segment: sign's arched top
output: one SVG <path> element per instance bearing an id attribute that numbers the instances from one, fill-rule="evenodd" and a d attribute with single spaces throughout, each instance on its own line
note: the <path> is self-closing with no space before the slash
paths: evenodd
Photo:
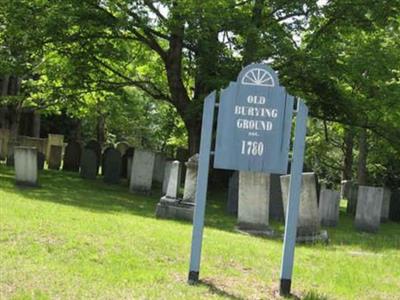
<path id="1" fill-rule="evenodd" d="M 237 79 L 237 83 L 244 85 L 259 86 L 270 87 L 274 87 L 279 86 L 279 81 L 277 76 L 275 72 L 272 68 L 265 64 L 250 64 L 243 69 L 239 74 Z"/>

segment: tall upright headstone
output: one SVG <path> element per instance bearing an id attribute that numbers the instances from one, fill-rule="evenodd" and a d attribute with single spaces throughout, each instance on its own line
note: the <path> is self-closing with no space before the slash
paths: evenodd
<path id="1" fill-rule="evenodd" d="M 16 183 L 19 185 L 34 186 L 38 186 L 38 177 L 37 154 L 37 149 L 32 147 L 26 147 L 17 146 L 14 147 L 15 167 L 15 173 Z"/>
<path id="2" fill-rule="evenodd" d="M 48 164 L 49 169 L 55 170 L 59 170 L 61 165 L 62 157 L 62 153 L 63 147 L 61 146 L 55 145 L 51 145 L 50 149 L 50 153 L 49 157 Z"/>
<path id="3" fill-rule="evenodd" d="M 98 173 L 98 170 L 101 164 L 101 158 L 102 150 L 101 146 L 99 142 L 95 140 L 90 140 L 86 145 L 85 147 L 86 149 L 90 149 L 95 153 L 96 157 L 97 172 L 95 173 Z"/>
<path id="4" fill-rule="evenodd" d="M 98 171 L 98 166 L 97 164 L 98 162 L 96 153 L 91 149 L 85 148 L 83 151 L 81 160 L 80 171 L 80 176 L 86 179 L 96 179 Z"/>
<path id="5" fill-rule="evenodd" d="M 104 171 L 104 181 L 107 183 L 114 184 L 118 184 L 120 180 L 121 168 L 122 159 L 121 161 L 121 155 L 119 151 L 115 149 L 110 149 L 105 153 L 103 165 Z"/>
<path id="6" fill-rule="evenodd" d="M 133 147 L 129 147 L 122 156 L 121 176 L 123 178 L 127 178 L 128 180 L 130 179 L 131 169 L 131 165 L 134 154 L 134 149 Z"/>
<path id="7" fill-rule="evenodd" d="M 340 197 L 340 193 L 336 191 L 328 189 L 320 189 L 319 209 L 319 213 L 321 222 L 321 225 L 326 226 L 336 226 L 338 223 L 339 217 Z"/>
<path id="8" fill-rule="evenodd" d="M 317 197 L 317 190 L 316 183 L 315 174 L 310 172 L 310 173 L 302 173 L 301 189 L 300 200 L 299 213 L 297 225 L 297 236 L 299 241 L 303 241 L 303 238 L 307 239 L 309 236 L 312 240 L 312 237 L 320 233 L 320 220 L 318 208 Z M 281 181 L 282 195 L 284 207 L 284 212 L 286 217 L 289 188 L 290 175 L 280 176 Z"/>
<path id="9" fill-rule="evenodd" d="M 239 229 L 248 230 L 258 230 L 263 231 L 268 229 L 269 223 L 269 200 L 268 193 L 269 195 L 270 178 L 268 174 L 260 173 L 239 171 L 239 192 L 238 215 L 238 225 Z"/>
<path id="10" fill-rule="evenodd" d="M 162 194 L 165 195 L 167 191 L 169 179 L 170 179 L 170 173 L 173 161 L 166 161 L 164 175 L 162 186 Z"/>
<path id="11" fill-rule="evenodd" d="M 162 184 L 164 178 L 165 166 L 166 162 L 166 158 L 165 154 L 161 153 L 156 153 L 155 155 L 155 159 L 153 173 L 153 181 L 157 182 Z"/>
<path id="12" fill-rule="evenodd" d="M 171 162 L 169 174 L 168 186 L 165 196 L 161 197 L 160 201 L 157 205 L 155 215 L 159 218 L 161 218 L 187 220 L 191 221 L 193 218 L 193 211 L 194 203 L 190 202 L 182 201 L 178 197 L 178 190 L 181 182 L 180 178 L 181 174 L 181 164 L 178 160 Z"/>
<path id="13" fill-rule="evenodd" d="M 383 222 L 387 222 L 389 218 L 390 207 L 391 191 L 388 187 L 384 187 L 383 202 L 382 201 L 381 216 L 381 221 Z"/>
<path id="14" fill-rule="evenodd" d="M 195 197 L 197 180 L 198 162 L 199 157 L 197 153 L 191 157 L 189 159 L 185 164 L 186 166 L 186 170 L 183 199 L 185 201 L 191 202 L 195 203 Z"/>
<path id="15" fill-rule="evenodd" d="M 136 192 L 143 193 L 147 194 L 151 192 L 152 182 L 153 169 L 154 167 L 155 153 L 150 151 L 136 149 L 132 162 L 130 181 L 130 192 Z"/>
<path id="16" fill-rule="evenodd" d="M 76 141 L 72 140 L 67 145 L 65 149 L 65 151 L 63 163 L 63 171 L 79 172 L 80 163 L 82 151 L 82 148 L 80 143 Z"/>
<path id="17" fill-rule="evenodd" d="M 357 207 L 356 211 L 355 224 L 356 229 L 367 232 L 371 232 L 373 233 L 378 231 L 380 224 L 382 203 L 383 201 L 384 189 L 381 187 L 359 186 L 358 193 Z"/>

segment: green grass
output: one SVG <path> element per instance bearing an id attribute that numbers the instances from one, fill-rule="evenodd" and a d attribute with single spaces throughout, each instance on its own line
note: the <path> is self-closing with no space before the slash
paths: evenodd
<path id="1" fill-rule="evenodd" d="M 227 299 L 273 299 L 277 297 L 282 246 L 282 240 L 247 236 L 234 232 L 235 219 L 223 213 L 225 196 L 222 192 L 213 192 L 207 208 L 201 271 L 202 283 L 196 286 L 186 284 L 192 225 L 186 222 L 155 219 L 154 212 L 159 196 L 146 197 L 130 194 L 125 185 L 109 186 L 100 181 L 84 181 L 75 174 L 51 171 L 41 172 L 41 188 L 33 189 L 15 187 L 12 170 L 0 165 L 0 299 Z M 328 229 L 331 240 L 329 244 L 303 245 L 296 248 L 295 267 L 293 281 L 293 291 L 296 296 L 306 299 L 400 299 L 400 225 L 392 223 L 383 224 L 378 234 L 357 233 L 353 228 L 351 219 L 342 214 L 339 228 Z M 272 223 L 275 229 L 283 231 L 282 224 Z"/>

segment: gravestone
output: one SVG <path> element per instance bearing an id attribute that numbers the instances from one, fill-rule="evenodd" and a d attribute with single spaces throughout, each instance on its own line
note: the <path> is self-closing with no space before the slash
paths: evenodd
<path id="1" fill-rule="evenodd" d="M 381 187 L 359 186 L 358 193 L 357 207 L 356 211 L 355 224 L 356 229 L 361 231 L 374 233 L 378 231 L 380 223 L 381 213 L 382 204 L 383 200 L 384 189 Z"/>
<path id="2" fill-rule="evenodd" d="M 181 174 L 181 163 L 178 161 L 171 162 L 168 184 L 166 195 L 162 197 L 157 205 L 156 210 L 156 217 L 160 218 L 175 219 L 185 220 L 192 221 L 193 217 L 193 213 L 194 203 L 190 202 L 183 201 L 180 199 L 178 199 L 178 190 L 181 182 L 180 178 Z"/>
<path id="3" fill-rule="evenodd" d="M 237 215 L 238 211 L 238 202 L 239 182 L 239 173 L 238 171 L 234 171 L 230 177 L 229 179 L 228 188 L 227 212 L 230 214 Z"/>
<path id="4" fill-rule="evenodd" d="M 63 163 L 63 171 L 79 172 L 80 163 L 82 150 L 81 145 L 79 142 L 75 141 L 70 141 L 66 147 L 65 150 L 64 158 Z"/>
<path id="5" fill-rule="evenodd" d="M 44 168 L 45 158 L 45 154 L 41 152 L 37 152 L 37 162 L 38 170 L 43 170 Z"/>
<path id="6" fill-rule="evenodd" d="M 48 163 L 48 168 L 52 170 L 59 170 L 61 165 L 62 157 L 62 152 L 63 148 L 62 146 L 52 145 L 51 145 L 50 149 L 50 153 Z"/>
<path id="7" fill-rule="evenodd" d="M 148 194 L 151 192 L 152 182 L 153 169 L 154 167 L 155 153 L 150 151 L 142 150 L 135 150 L 135 153 L 133 157 L 131 170 L 130 183 L 130 192 L 136 192 Z"/>
<path id="8" fill-rule="evenodd" d="M 115 150 L 113 145 L 108 145 L 104 150 L 101 157 L 101 175 L 103 175 L 104 177 L 106 170 L 107 166 L 105 164 L 105 159 L 107 155 L 107 153 L 111 150 Z"/>
<path id="9" fill-rule="evenodd" d="M 83 151 L 81 159 L 80 173 L 81 177 L 85 178 L 86 179 L 96 179 L 96 178 L 98 171 L 98 166 L 97 164 L 98 162 L 96 153 L 91 149 L 85 148 Z"/>
<path id="10" fill-rule="evenodd" d="M 391 194 L 390 209 L 389 216 L 390 220 L 396 222 L 400 222 L 400 188 L 396 188 L 394 189 L 393 189 Z"/>
<path id="11" fill-rule="evenodd" d="M 7 158 L 8 154 L 8 148 L 10 133 L 10 129 L 0 128 L 0 160 L 5 159 Z"/>
<path id="12" fill-rule="evenodd" d="M 383 222 L 387 222 L 389 218 L 390 207 L 391 191 L 389 188 L 385 187 L 384 186 L 383 203 L 382 201 L 381 217 L 381 221 Z"/>
<path id="13" fill-rule="evenodd" d="M 130 159 L 130 165 L 131 165 L 132 160 L 134 153 L 134 149 L 133 147 L 129 147 L 122 156 L 121 173 L 121 177 L 124 178 L 128 178 L 129 180 L 131 171 L 130 166 L 128 167 L 128 159 Z"/>
<path id="14" fill-rule="evenodd" d="M 317 192 L 315 174 L 310 172 L 311 173 L 302 173 L 300 201 L 298 220 L 297 227 L 297 241 L 312 241 L 315 236 L 319 235 L 320 227 L 320 219 L 318 209 L 317 196 Z M 286 215 L 289 187 L 290 175 L 285 175 L 280 177 L 281 183 L 283 204 L 284 212 L 286 217 Z"/>
<path id="15" fill-rule="evenodd" d="M 352 215 L 353 217 L 356 213 L 357 202 L 358 196 L 358 185 L 356 184 L 352 184 L 350 188 L 350 194 L 348 199 L 346 213 Z"/>
<path id="16" fill-rule="evenodd" d="M 162 184 L 163 183 L 165 168 L 166 160 L 166 156 L 162 153 L 156 153 L 155 155 L 155 159 L 153 173 L 153 181 L 157 182 Z"/>
<path id="17" fill-rule="evenodd" d="M 46 155 L 46 159 L 49 163 L 50 158 L 51 148 L 51 146 L 59 146 L 63 147 L 64 145 L 64 137 L 63 135 L 55 134 L 48 134 L 47 142 Z"/>
<path id="18" fill-rule="evenodd" d="M 101 162 L 101 155 L 102 151 L 100 143 L 95 140 L 91 140 L 86 144 L 85 148 L 88 149 L 90 149 L 95 153 L 96 157 L 97 172 L 96 173 L 97 175 Z"/>
<path id="19" fill-rule="evenodd" d="M 122 157 L 130 147 L 130 145 L 126 142 L 119 142 L 118 144 L 117 142 L 116 149 L 120 152 L 121 156 Z"/>
<path id="20" fill-rule="evenodd" d="M 264 173 L 239 171 L 238 218 L 238 228 L 244 230 L 252 230 L 263 231 L 268 230 L 269 222 L 269 199 L 268 195 L 269 193 L 270 179 L 269 175 Z"/>
<path id="21" fill-rule="evenodd" d="M 114 184 L 118 184 L 120 179 L 121 169 L 121 165 L 122 161 L 121 159 L 121 155 L 119 151 L 115 149 L 110 149 L 105 153 L 103 166 L 104 170 L 104 181 L 107 183 Z"/>
<path id="22" fill-rule="evenodd" d="M 195 203 L 195 198 L 197 179 L 198 162 L 199 156 L 200 155 L 196 154 L 189 158 L 189 160 L 185 163 L 186 167 L 186 171 L 184 187 L 183 201 L 191 202 Z"/>
<path id="23" fill-rule="evenodd" d="M 320 191 L 319 210 L 320 220 L 322 226 L 337 226 L 339 218 L 340 197 L 340 193 L 336 191 L 322 188 Z"/>
<path id="24" fill-rule="evenodd" d="M 14 147 L 15 165 L 15 176 L 17 185 L 32 186 L 38 186 L 38 178 L 37 153 L 37 149 L 32 147 L 22 147 L 18 146 Z"/>
<path id="25" fill-rule="evenodd" d="M 170 173 L 172 165 L 172 161 L 166 161 L 164 175 L 162 187 L 162 195 L 165 195 L 167 191 L 169 178 L 170 178 Z"/>
<path id="26" fill-rule="evenodd" d="M 280 175 L 276 174 L 270 174 L 269 202 L 270 203 L 269 210 L 269 218 L 278 221 L 283 221 L 284 219 L 284 213 L 283 206 L 282 193 L 280 181 Z"/>

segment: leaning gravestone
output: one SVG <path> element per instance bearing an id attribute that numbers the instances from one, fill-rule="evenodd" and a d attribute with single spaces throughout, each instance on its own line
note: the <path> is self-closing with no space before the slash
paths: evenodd
<path id="1" fill-rule="evenodd" d="M 103 165 L 104 171 L 104 181 L 107 183 L 114 184 L 118 184 L 120 179 L 121 169 L 121 155 L 119 151 L 115 149 L 110 149 L 105 153 Z"/>
<path id="2" fill-rule="evenodd" d="M 33 186 L 38 186 L 38 178 L 37 155 L 37 149 L 32 147 L 14 147 L 15 163 L 15 172 L 16 182 L 18 185 Z"/>
<path id="3" fill-rule="evenodd" d="M 62 146 L 55 145 L 51 145 L 50 149 L 50 153 L 49 157 L 48 164 L 49 169 L 55 170 L 59 170 L 61 165 L 62 157 Z"/>
<path id="4" fill-rule="evenodd" d="M 122 156 L 121 176 L 123 178 L 130 178 L 130 168 L 128 168 L 128 161 L 129 159 L 132 160 L 134 153 L 134 149 L 133 147 L 129 147 Z"/>
<path id="5" fill-rule="evenodd" d="M 101 162 L 101 155 L 102 151 L 100 143 L 95 140 L 91 140 L 86 144 L 85 148 L 87 149 L 91 149 L 95 154 L 96 156 L 97 172 L 95 173 L 98 173 L 98 170 L 100 166 Z"/>
<path id="6" fill-rule="evenodd" d="M 86 179 L 96 179 L 96 178 L 98 171 L 98 166 L 97 164 L 98 162 L 96 153 L 93 150 L 89 149 L 84 149 L 81 160 L 80 173 L 81 177 L 85 178 Z"/>
<path id="7" fill-rule="evenodd" d="M 297 241 L 305 241 L 312 240 L 319 234 L 320 228 L 320 219 L 318 210 L 316 181 L 314 173 L 302 173 L 302 179 L 301 186 L 300 203 L 297 227 Z M 289 188 L 290 175 L 280 176 L 281 181 L 282 195 L 284 206 L 284 212 L 286 217 L 287 203 Z"/>
<path id="8" fill-rule="evenodd" d="M 268 230 L 269 220 L 269 196 L 268 198 L 270 184 L 269 179 L 270 179 L 269 175 L 264 173 L 239 171 L 239 175 L 238 218 L 238 228 L 247 231 L 256 230 L 261 232 Z"/>
<path id="9" fill-rule="evenodd" d="M 389 218 L 390 207 L 391 191 L 389 188 L 385 187 L 384 186 L 383 203 L 382 201 L 381 217 L 381 221 L 383 222 L 387 222 Z"/>
<path id="10" fill-rule="evenodd" d="M 379 228 L 381 215 L 381 211 L 383 199 L 384 190 L 382 187 L 360 186 L 359 185 L 358 196 L 356 213 L 355 222 L 355 226 L 357 230 L 368 232 L 377 232 Z"/>
<path id="11" fill-rule="evenodd" d="M 229 179 L 228 188 L 227 212 L 230 214 L 237 215 L 238 209 L 238 202 L 239 182 L 239 173 L 238 171 L 234 171 L 230 177 Z"/>
<path id="12" fill-rule="evenodd" d="M 155 153 L 150 151 L 142 150 L 136 150 L 132 161 L 130 181 L 130 192 L 136 192 L 148 194 L 151 192 L 152 182 L 153 169 L 154 167 Z"/>
<path id="13" fill-rule="evenodd" d="M 326 226 L 337 226 L 339 217 L 340 197 L 340 193 L 336 191 L 327 189 L 321 189 L 320 192 L 319 208 L 319 212 L 321 223 L 321 225 Z"/>
<path id="14" fill-rule="evenodd" d="M 50 158 L 51 148 L 51 146 L 59 146 L 63 147 L 64 143 L 64 137 L 63 135 L 55 134 L 48 134 L 47 143 L 46 154 L 46 158 L 49 163 Z"/>
<path id="15" fill-rule="evenodd" d="M 43 170 L 44 168 L 45 158 L 45 154 L 41 152 L 37 152 L 37 160 L 38 170 Z"/>
<path id="16" fill-rule="evenodd" d="M 80 143 L 76 141 L 70 141 L 66 147 L 65 150 L 64 158 L 63 163 L 63 170 L 66 171 L 79 172 L 79 169 L 81 157 L 82 148 Z"/>

